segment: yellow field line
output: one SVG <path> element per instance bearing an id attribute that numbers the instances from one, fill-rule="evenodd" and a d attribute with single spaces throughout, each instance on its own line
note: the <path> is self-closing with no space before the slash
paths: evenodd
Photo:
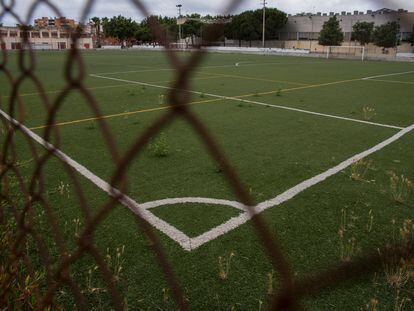
<path id="1" fill-rule="evenodd" d="M 302 83 L 289 81 L 279 80 L 266 79 L 262 78 L 246 77 L 248 76 L 232 75 L 227 74 L 211 73 L 199 72 L 200 74 L 209 75 L 217 75 L 219 76 L 232 78 L 249 80 L 258 81 L 268 82 L 281 83 L 296 85 L 304 85 L 302 86 L 309 85 L 309 84 Z"/>
<path id="2" fill-rule="evenodd" d="M 99 120 L 104 119 L 108 119 L 112 118 L 132 115 L 149 112 L 159 111 L 169 109 L 175 106 L 169 105 L 167 106 L 147 109 L 137 110 L 129 112 L 126 112 L 108 115 L 97 117 L 81 119 L 76 120 L 57 123 L 52 125 L 54 127 L 58 126 L 69 125 Z M 217 99 L 205 100 L 201 101 L 191 102 L 185 105 L 186 106 L 198 104 L 214 102 L 219 101 L 224 99 L 220 98 L 215 98 Z M 43 129 L 47 127 L 47 125 L 42 125 L 44 126 L 40 126 L 29 128 L 31 130 L 36 130 Z"/>
<path id="3" fill-rule="evenodd" d="M 309 85 L 301 87 L 285 89 L 259 93 L 253 93 L 235 96 L 229 96 L 226 98 L 215 98 L 215 99 L 192 102 L 185 105 L 193 105 L 198 104 L 215 102 L 235 98 L 239 99 L 249 97 L 260 95 L 266 95 L 273 94 L 279 92 L 285 92 L 326 86 L 332 85 L 352 82 L 356 81 L 360 81 L 363 79 L 359 78 L 357 79 L 353 79 L 312 85 Z M 54 127 L 58 126 L 69 125 L 99 120 L 125 116 L 139 114 L 149 112 L 159 111 L 169 109 L 173 107 L 172 105 L 168 105 L 168 106 L 139 110 L 108 115 L 100 117 L 87 118 L 53 124 Z M 30 128 L 30 130 L 34 130 L 43 129 L 47 127 L 47 125 Z"/>
<path id="4" fill-rule="evenodd" d="M 95 90 L 100 89 L 113 88 L 129 86 L 137 86 L 137 84 L 135 83 L 126 83 L 122 84 L 118 84 L 116 85 L 102 86 L 85 88 L 88 90 Z M 23 97 L 36 96 L 42 94 L 39 92 L 35 92 L 31 93 L 27 93 L 19 94 L 19 97 Z M 146 83 L 156 84 L 159 83 L 169 83 L 174 82 L 171 80 L 163 80 L 165 81 L 145 82 Z M 61 92 L 63 90 L 51 90 L 53 91 L 47 91 L 43 93 L 45 94 L 56 94 Z M 218 78 L 221 76 L 214 76 L 216 77 L 195 78 L 191 80 L 204 80 Z M 10 96 L 0 96 L 5 99 L 10 98 Z"/>
<path id="5" fill-rule="evenodd" d="M 356 79 L 345 80 L 333 82 L 318 84 L 310 85 L 299 87 L 284 89 L 276 90 L 267 92 L 255 93 L 239 96 L 236 97 L 238 98 L 249 97 L 253 96 L 262 95 L 267 95 L 274 94 L 278 92 L 288 92 L 293 91 L 306 89 L 315 88 L 332 85 L 341 84 L 358 81 L 360 81 L 363 79 L 360 78 Z"/>
<path id="6" fill-rule="evenodd" d="M 407 84 L 414 85 L 414 82 L 401 81 L 393 80 L 389 80 L 373 79 L 366 79 L 366 81 L 373 81 L 392 83 Z"/>
<path id="7" fill-rule="evenodd" d="M 122 87 L 130 85 L 135 85 L 137 84 L 130 83 L 126 84 L 125 82 L 124 84 L 110 85 L 106 86 L 92 87 L 86 88 L 87 90 L 91 90 L 107 88 L 111 88 Z M 38 92 L 35 92 L 31 93 L 27 93 L 19 94 L 19 97 L 24 97 L 40 95 L 42 93 Z M 62 90 L 51 90 L 53 91 L 47 91 L 43 93 L 45 94 L 54 94 L 62 92 Z M 2 96 L 2 98 L 10 98 L 10 96 Z"/>

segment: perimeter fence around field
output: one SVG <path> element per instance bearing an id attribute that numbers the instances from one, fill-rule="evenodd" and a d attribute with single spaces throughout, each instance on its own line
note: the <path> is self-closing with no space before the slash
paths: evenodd
<path id="1" fill-rule="evenodd" d="M 50 100 L 42 82 L 35 74 L 36 56 L 30 47 L 27 26 L 37 8 L 46 7 L 54 12 L 56 16 L 65 16 L 58 7 L 47 0 L 38 0 L 33 2 L 24 19 L 16 8 L 16 1 L 1 0 L 0 24 L 7 17 L 14 19 L 23 29 L 23 47 L 28 47 L 18 51 L 18 73 L 10 69 L 7 50 L 1 50 L 0 73 L 6 80 L 11 90 L 7 100 L 3 96 L 0 103 L 2 126 L 1 130 L 0 173 L 1 188 L 0 227 L 8 242 L 1 240 L 0 301 L 1 309 L 36 309 L 59 308 L 56 298 L 62 286 L 67 288 L 79 309 L 88 309 L 87 299 L 70 272 L 71 267 L 84 256 L 92 258 L 101 274 L 114 309 L 121 310 L 125 309 L 123 294 L 117 287 L 114 278 L 94 240 L 94 234 L 97 227 L 115 207 L 118 201 L 125 199 L 128 168 L 152 137 L 178 117 L 185 119 L 204 144 L 212 158 L 221 166 L 228 182 L 238 199 L 252 216 L 251 222 L 280 280 L 280 288 L 273 301 L 272 310 L 295 310 L 301 308 L 301 300 L 333 288 L 347 281 L 353 281 L 377 271 L 384 263 L 381 252 L 390 251 L 404 258 L 412 258 L 414 244 L 410 241 L 394 247 L 384 246 L 384 250 L 375 249 L 349 262 L 342 262 L 301 278 L 295 277 L 292 267 L 275 234 L 267 228 L 262 215 L 254 215 L 254 202 L 247 188 L 243 186 L 238 175 L 201 120 L 189 110 L 191 77 L 203 58 L 204 52 L 200 49 L 193 52 L 187 61 L 180 60 L 176 52 L 170 48 L 170 39 L 155 19 L 150 19 L 150 27 L 156 38 L 166 47 L 165 53 L 176 73 L 177 80 L 172 83 L 168 96 L 172 108 L 138 136 L 128 151 L 122 155 L 116 144 L 115 138 L 102 116 L 100 106 L 85 85 L 85 73 L 81 53 L 76 47 L 81 34 L 79 29 L 73 33 L 73 44 L 64 66 L 65 85 L 54 101 Z M 64 100 L 72 90 L 79 92 L 97 119 L 100 131 L 110 154 L 117 168 L 111 179 L 108 200 L 93 214 L 80 181 L 81 177 L 60 153 L 59 127 L 54 127 L 57 114 Z M 83 215 L 84 227 L 77 239 L 75 250 L 69 251 L 65 246 L 65 237 L 61 230 L 53 203 L 47 199 L 45 184 L 45 165 L 56 158 L 61 162 L 71 180 L 79 203 L 79 212 Z M 24 125 L 24 110 L 19 93 L 20 85 L 30 80 L 36 88 L 47 112 L 47 125 L 41 137 L 47 142 L 42 148 L 38 148 L 38 141 Z M 188 307 L 179 278 L 175 273 L 168 256 L 153 229 L 138 213 L 135 217 L 139 227 L 150 240 L 154 254 L 167 282 L 178 309 L 187 311 Z M 34 168 L 32 176 L 25 176 L 18 160 L 18 145 L 23 142 L 15 137 L 21 134 L 25 137 L 27 146 L 31 152 Z M 49 232 L 58 251 L 57 255 L 51 254 L 47 246 L 47 239 L 36 226 L 34 208 L 42 210 L 46 216 Z M 28 303 L 25 291 L 16 295 L 16 288 L 38 277 L 35 267 L 40 264 L 45 269 L 43 284 L 32 289 L 33 296 Z M 222 31 L 224 25 L 209 25 L 204 31 L 204 43 L 215 42 Z M 86 0 L 80 22 L 85 22 L 91 11 L 101 4 L 98 0 Z M 151 15 L 149 10 L 140 0 L 131 0 L 129 4 L 146 17 Z M 231 0 L 222 12 L 226 15 L 234 11 L 243 1 Z M 35 244 L 36 262 L 25 249 L 29 240 Z M 16 188 L 21 199 L 16 200 Z"/>

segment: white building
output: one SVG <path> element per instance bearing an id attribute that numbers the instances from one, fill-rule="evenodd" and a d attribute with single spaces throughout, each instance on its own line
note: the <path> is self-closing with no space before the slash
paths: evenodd
<path id="1" fill-rule="evenodd" d="M 400 26 L 400 33 L 399 37 L 403 40 L 409 40 L 413 34 L 414 20 L 414 12 L 409 12 L 402 9 L 396 11 L 385 8 L 377 11 L 367 11 L 366 13 L 357 11 L 336 13 L 332 12 L 328 13 L 323 13 L 311 14 L 313 13 L 300 14 L 288 17 L 288 21 L 284 28 L 279 32 L 279 40 L 318 40 L 320 32 L 324 23 L 334 16 L 336 16 L 345 35 L 345 41 L 351 41 L 352 29 L 353 25 L 358 22 L 373 22 L 377 26 L 385 24 L 389 22 L 398 22 Z"/>
<path id="2" fill-rule="evenodd" d="M 43 50 L 62 50 L 69 49 L 72 44 L 71 33 L 66 30 L 56 29 L 51 29 L 38 29 L 29 31 L 29 41 L 32 49 Z M 8 50 L 17 50 L 22 48 L 23 36 L 23 31 L 17 27 L 0 27 L 0 48 Z M 85 31 L 78 40 L 78 49 L 89 49 L 93 47 L 92 35 Z"/>

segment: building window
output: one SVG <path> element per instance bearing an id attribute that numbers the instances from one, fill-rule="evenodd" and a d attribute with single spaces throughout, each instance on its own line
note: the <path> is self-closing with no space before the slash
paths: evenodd
<path id="1" fill-rule="evenodd" d="M 59 42 L 59 49 L 62 50 L 66 49 L 66 42 Z"/>
<path id="2" fill-rule="evenodd" d="M 32 32 L 31 35 L 32 38 L 40 38 L 40 33 L 38 32 Z"/>
<path id="3" fill-rule="evenodd" d="M 42 32 L 42 37 L 47 38 L 49 38 L 49 32 Z"/>
<path id="4" fill-rule="evenodd" d="M 52 38 L 58 38 L 58 33 L 56 32 L 52 32 L 51 35 Z"/>
<path id="5" fill-rule="evenodd" d="M 10 37 L 17 37 L 18 33 L 15 31 L 10 31 Z"/>

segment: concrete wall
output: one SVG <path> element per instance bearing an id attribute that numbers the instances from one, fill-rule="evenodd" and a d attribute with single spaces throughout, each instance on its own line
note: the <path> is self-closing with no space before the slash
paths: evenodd
<path id="1" fill-rule="evenodd" d="M 351 37 L 352 27 L 358 22 L 373 22 L 377 26 L 395 21 L 400 24 L 400 37 L 403 39 L 409 39 L 413 32 L 414 20 L 414 12 L 402 12 L 380 13 L 373 12 L 369 14 L 364 14 L 355 12 L 352 14 L 345 13 L 345 16 L 341 13 L 334 13 L 332 12 L 326 16 L 315 14 L 311 14 L 304 16 L 289 16 L 288 21 L 284 28 L 281 29 L 279 38 L 284 40 L 317 39 L 324 23 L 329 20 L 332 16 L 336 15 L 342 29 L 345 35 L 345 40 L 349 41 Z"/>

